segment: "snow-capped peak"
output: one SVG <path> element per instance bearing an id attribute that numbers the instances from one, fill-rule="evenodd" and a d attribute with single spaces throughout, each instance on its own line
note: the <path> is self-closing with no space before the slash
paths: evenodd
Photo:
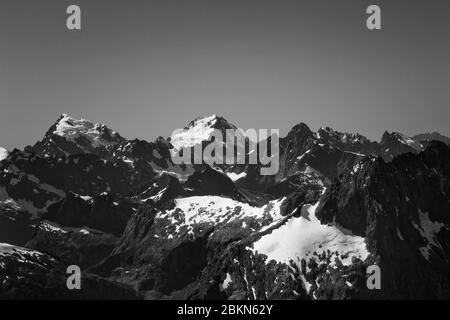
<path id="1" fill-rule="evenodd" d="M 212 114 L 214 115 L 203 117 L 198 117 L 191 121 L 186 129 L 202 126 L 200 127 L 211 127 L 217 129 L 236 129 L 236 127 L 232 124 L 231 124 L 224 118 L 215 114 Z"/>
<path id="2" fill-rule="evenodd" d="M 85 119 L 76 119 L 66 114 L 63 113 L 55 125 L 55 130 L 51 133 L 63 137 L 68 140 L 73 141 L 82 136 L 90 140 L 93 147 L 104 146 L 115 144 L 122 141 L 123 139 L 117 132 L 113 131 L 103 124 L 97 123 L 93 123 Z"/>
<path id="3" fill-rule="evenodd" d="M 0 147 L 0 161 L 6 158 L 7 156 L 8 158 L 9 152 L 7 149 Z"/>
<path id="4" fill-rule="evenodd" d="M 217 129 L 222 131 L 228 129 L 236 129 L 236 127 L 228 122 L 227 120 L 214 114 L 206 117 L 199 117 L 191 121 L 188 126 L 183 129 L 175 130 L 170 138 L 170 142 L 176 150 L 185 147 L 191 147 L 204 141 L 210 140 L 213 131 Z"/>
<path id="5" fill-rule="evenodd" d="M 200 125 L 212 126 L 213 125 L 217 122 L 218 118 L 219 117 L 215 114 L 212 114 L 214 115 L 203 117 L 198 117 L 193 120 L 189 123 L 188 127 L 192 127 Z"/>

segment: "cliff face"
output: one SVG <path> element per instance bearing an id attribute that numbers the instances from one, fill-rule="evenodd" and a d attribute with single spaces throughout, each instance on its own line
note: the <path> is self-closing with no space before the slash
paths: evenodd
<path id="1" fill-rule="evenodd" d="M 450 282 L 450 148 L 442 143 L 434 142 L 423 152 L 417 155 L 404 154 L 393 159 L 389 164 L 380 159 L 374 160 L 366 159 L 354 166 L 353 170 L 343 175 L 328 189 L 317 210 L 317 216 L 324 223 L 333 223 L 351 231 L 355 234 L 365 237 L 370 252 L 375 256 L 381 268 L 383 276 L 382 282 L 383 288 L 378 295 L 384 298 L 444 298 L 449 296 Z"/>
<path id="2" fill-rule="evenodd" d="M 68 290 L 66 284 L 67 276 L 65 264 L 50 255 L 37 251 L 5 244 L 0 244 L 0 291 L 0 297 L 3 299 L 108 299 L 139 299 L 134 291 L 128 287 L 107 279 L 102 278 L 92 274 L 86 273 L 82 273 L 82 290 Z"/>

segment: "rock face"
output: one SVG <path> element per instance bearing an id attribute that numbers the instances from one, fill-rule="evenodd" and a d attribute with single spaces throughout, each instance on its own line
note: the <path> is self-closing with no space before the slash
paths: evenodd
<path id="1" fill-rule="evenodd" d="M 5 205 L 0 203 L 0 237 L 2 242 L 11 243 L 22 246 L 29 240 L 30 240 L 34 232 L 34 226 L 30 223 L 29 218 L 29 214 L 27 213 L 22 214 L 15 209 L 9 207 L 9 202 Z"/>
<path id="2" fill-rule="evenodd" d="M 368 249 L 375 256 L 380 267 L 383 271 L 383 289 L 379 296 L 384 298 L 425 299 L 437 299 L 448 298 L 450 286 L 450 245 L 448 241 L 450 237 L 450 197 L 450 148 L 442 143 L 434 142 L 420 155 L 404 154 L 387 163 L 380 159 L 374 160 L 365 159 L 358 166 L 335 182 L 325 194 L 317 213 L 322 222 L 336 224 L 366 238 Z M 404 279 L 415 279 L 411 283 Z"/>
<path id="3" fill-rule="evenodd" d="M 108 255 L 109 255 L 116 245 L 118 238 L 111 234 L 85 227 L 80 228 L 62 227 L 53 222 L 47 221 L 42 221 L 35 229 L 34 237 L 26 244 L 26 247 L 35 250 L 49 254 L 54 257 L 57 257 L 68 265 L 78 265 L 83 270 L 88 268 L 98 263 Z"/>
<path id="4" fill-rule="evenodd" d="M 127 287 L 106 279 L 103 279 L 95 275 L 88 274 L 84 274 L 81 280 L 82 286 L 82 290 L 68 290 L 66 285 L 67 275 L 65 266 L 51 256 L 36 251 L 10 245 L 6 244 L 0 244 L 0 298 L 5 299 L 110 299 L 114 298 L 121 299 L 138 299 L 137 295 Z"/>
<path id="5" fill-rule="evenodd" d="M 42 299 L 317 299 L 450 299 L 450 166 L 450 146 L 432 139 L 446 140 L 436 134 L 419 135 L 411 138 L 399 133 L 385 133 L 380 142 L 371 141 L 360 134 L 340 132 L 327 127 L 314 132 L 304 122 L 294 126 L 287 136 L 280 139 L 279 151 L 280 169 L 275 175 L 261 176 L 261 164 L 175 164 L 172 160 L 174 152 L 193 143 L 205 147 L 212 139 L 211 132 L 216 129 L 223 133 L 236 127 L 220 116 L 197 118 L 167 139 L 160 137 L 153 142 L 124 138 L 104 125 L 62 115 L 40 141 L 24 150 L 14 150 L 0 159 L 0 241 L 11 244 L 0 244 L 0 298 L 13 299 L 33 298 Z M 66 268 L 77 264 L 82 270 L 82 290 L 68 290 Z M 367 268 L 375 264 L 381 269 L 381 290 L 369 290 Z M 258 149 L 273 136 L 257 145 Z"/>
<path id="6" fill-rule="evenodd" d="M 63 200 L 50 206 L 44 216 L 44 218 L 64 226 L 79 228 L 84 226 L 95 229 L 118 236 L 122 234 L 128 220 L 139 205 L 124 199 L 117 199 L 107 194 L 103 194 L 93 197 L 86 196 L 82 197 L 73 193 L 69 193 Z"/>
<path id="7" fill-rule="evenodd" d="M 234 199 L 240 201 L 247 201 L 244 195 L 240 193 L 238 189 L 234 184 L 232 180 L 227 176 L 213 169 L 208 166 L 206 169 L 193 173 L 186 181 L 185 186 L 188 190 L 192 190 L 193 194 L 202 196 L 211 195 L 216 195 L 223 196 Z"/>
<path id="8" fill-rule="evenodd" d="M 105 192 L 122 195 L 130 193 L 135 186 L 149 180 L 155 175 L 151 166 L 137 169 L 132 167 L 121 161 L 107 161 L 94 154 L 86 154 L 72 155 L 68 157 L 57 157 L 43 158 L 31 153 L 14 150 L 7 159 L 3 160 L 0 164 L 1 175 L 0 180 L 2 191 L 1 198 L 11 199 L 11 207 L 14 200 L 18 207 L 24 207 L 28 212 L 38 215 L 46 211 L 49 205 L 62 199 L 67 191 L 71 191 L 81 195 L 92 196 Z M 15 199 L 21 199 L 23 204 L 19 202 Z"/>
<path id="9" fill-rule="evenodd" d="M 383 135 L 380 143 L 381 153 L 380 155 L 387 161 L 391 160 L 396 156 L 405 153 L 409 152 L 413 153 L 417 153 L 423 150 L 423 145 L 418 141 L 397 132 L 390 133 L 386 132 Z"/>

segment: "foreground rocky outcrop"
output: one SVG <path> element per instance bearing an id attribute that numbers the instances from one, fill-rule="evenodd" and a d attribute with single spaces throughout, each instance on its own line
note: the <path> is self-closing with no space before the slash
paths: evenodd
<path id="1" fill-rule="evenodd" d="M 350 172 L 342 176 L 327 191 L 322 200 L 317 213 L 322 222 L 336 224 L 366 238 L 368 248 L 375 257 L 383 275 L 383 289 L 376 295 L 380 298 L 427 299 L 442 299 L 450 297 L 450 188 L 450 148 L 441 142 L 433 142 L 426 150 L 418 155 L 404 154 L 393 159 L 389 164 L 380 159 L 364 159 Z"/>

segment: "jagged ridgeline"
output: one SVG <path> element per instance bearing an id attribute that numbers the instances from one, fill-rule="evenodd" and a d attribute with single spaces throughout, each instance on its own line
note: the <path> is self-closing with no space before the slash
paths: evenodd
<path id="1" fill-rule="evenodd" d="M 41 140 L 23 150 L 0 150 L 0 298 L 77 299 L 428 299 L 450 299 L 450 154 L 449 139 L 435 132 L 408 137 L 398 132 L 384 133 L 380 141 L 371 141 L 360 134 L 339 132 L 327 127 L 313 132 L 304 122 L 294 126 L 287 135 L 279 139 L 279 171 L 273 175 L 261 175 L 261 164 L 228 164 L 212 165 L 173 162 L 173 153 L 189 144 L 204 147 L 213 140 L 212 131 L 237 128 L 223 118 L 215 115 L 196 119 L 167 139 L 159 136 L 153 143 L 137 139 L 129 140 L 106 126 L 63 114 L 49 129 Z M 82 271 L 82 290 L 67 290 L 67 267 L 76 264 Z M 381 269 L 381 290 L 370 290 L 367 286 L 367 268 L 375 264 Z"/>

